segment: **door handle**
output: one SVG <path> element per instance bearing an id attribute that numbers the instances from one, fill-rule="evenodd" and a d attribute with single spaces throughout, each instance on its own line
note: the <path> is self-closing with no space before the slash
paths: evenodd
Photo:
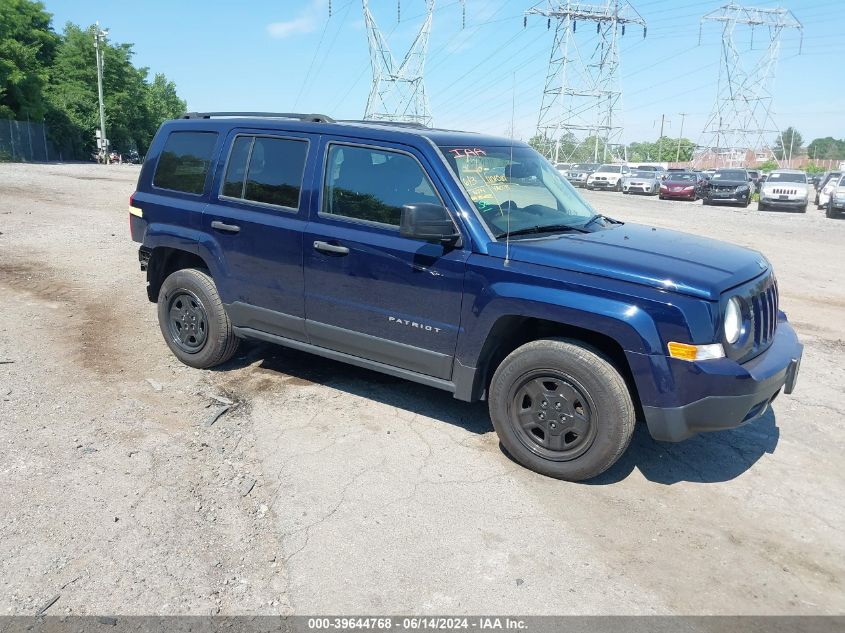
<path id="1" fill-rule="evenodd" d="M 211 228 L 226 232 L 237 233 L 240 231 L 240 226 L 236 225 L 227 224 L 216 220 L 211 222 Z"/>
<path id="2" fill-rule="evenodd" d="M 349 252 L 349 248 L 343 246 L 332 244 L 322 241 L 314 241 L 313 246 L 315 249 L 322 252 L 340 255 L 347 255 Z"/>

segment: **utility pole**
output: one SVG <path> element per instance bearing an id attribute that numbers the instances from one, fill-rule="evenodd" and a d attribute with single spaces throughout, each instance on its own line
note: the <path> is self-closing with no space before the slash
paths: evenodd
<path id="1" fill-rule="evenodd" d="M 101 43 L 108 34 L 108 30 L 101 30 L 98 20 L 95 26 L 95 36 L 94 40 L 97 70 L 97 77 L 99 108 L 100 124 L 100 139 L 101 149 L 104 155 L 104 162 L 109 164 L 108 138 L 106 133 L 105 120 L 105 115 L 103 91 L 103 54 L 101 50 Z"/>
<path id="2" fill-rule="evenodd" d="M 372 86 L 368 97 L 364 118 L 368 120 L 395 121 L 431 125 L 432 117 L 425 87 L 424 71 L 436 0 L 425 0 L 424 20 L 404 57 L 400 63 L 393 55 L 387 42 L 387 38 L 379 27 L 370 9 L 370 0 L 361 0 L 368 40 L 372 73 Z M 401 0 L 397 0 L 397 22 L 401 16 Z M 464 12 L 465 22 L 465 0 L 459 0 Z M 331 3 L 329 3 L 329 15 L 331 15 Z"/>
<path id="3" fill-rule="evenodd" d="M 664 126 L 665 122 L 665 114 L 661 114 L 661 121 L 660 134 L 658 144 L 658 162 L 663 162 L 663 156 L 662 152 L 663 146 Z"/>
<path id="4" fill-rule="evenodd" d="M 554 25 L 554 39 L 549 61 L 536 131 L 554 150 L 554 161 L 571 161 L 579 156 L 592 154 L 594 162 L 599 162 L 600 155 L 606 162 L 608 151 L 616 159 L 622 159 L 622 96 L 619 46 L 627 27 L 641 29 L 644 38 L 646 34 L 646 22 L 626 0 L 593 0 L 595 5 L 575 0 L 542 0 L 524 13 L 523 25 L 527 26 L 528 19 L 535 16 L 543 19 L 550 31 Z M 562 147 L 563 140 L 574 141 L 570 150 Z"/>
<path id="5" fill-rule="evenodd" d="M 687 113 L 679 113 L 679 117 L 681 115 L 680 130 L 678 138 L 678 143 L 676 155 L 676 162 L 680 162 L 680 155 L 681 145 L 683 134 L 684 120 Z"/>
<path id="6" fill-rule="evenodd" d="M 762 152 L 771 157 L 776 157 L 769 141 L 770 136 L 780 134 L 772 115 L 773 83 L 783 35 L 785 30 L 797 30 L 803 40 L 803 26 L 789 10 L 784 8 L 753 8 L 732 2 L 702 16 L 699 37 L 700 45 L 703 25 L 706 21 L 719 23 L 722 28 L 720 66 L 714 107 L 698 145 L 705 149 L 698 160 L 715 150 L 726 157 L 728 167 L 744 163 L 748 151 Z M 762 30 L 764 46 L 748 46 L 744 43 Z M 786 149 L 782 142 L 782 160 L 786 159 Z"/>

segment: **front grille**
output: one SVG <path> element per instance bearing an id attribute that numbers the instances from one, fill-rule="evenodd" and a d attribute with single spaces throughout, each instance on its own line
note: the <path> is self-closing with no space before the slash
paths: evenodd
<path id="1" fill-rule="evenodd" d="M 794 188 L 774 188 L 771 192 L 775 195 L 798 195 L 798 190 Z"/>
<path id="2" fill-rule="evenodd" d="M 736 188 L 735 186 L 726 185 L 722 186 L 718 185 L 715 185 L 712 187 L 714 191 L 725 192 L 733 192 L 737 189 Z"/>
<path id="3" fill-rule="evenodd" d="M 778 307 L 778 294 L 776 281 L 771 277 L 771 283 L 766 285 L 763 290 L 752 296 L 750 300 L 752 311 L 752 316 L 754 335 L 754 348 L 761 351 L 769 346 L 774 336 L 777 323 Z"/>

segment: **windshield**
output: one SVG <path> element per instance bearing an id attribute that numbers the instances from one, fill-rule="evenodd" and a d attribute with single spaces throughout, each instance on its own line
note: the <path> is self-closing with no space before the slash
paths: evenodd
<path id="1" fill-rule="evenodd" d="M 617 165 L 602 165 L 595 171 L 606 173 L 621 173 L 621 167 Z"/>
<path id="2" fill-rule="evenodd" d="M 588 164 L 574 164 L 571 169 L 576 170 L 580 170 L 591 171 L 596 169 L 597 164 L 592 164 L 586 163 Z"/>
<path id="3" fill-rule="evenodd" d="M 720 179 L 725 180 L 737 180 L 744 181 L 748 179 L 746 172 L 742 171 L 730 171 L 726 170 L 724 171 L 718 171 L 713 174 L 712 179 L 716 180 Z"/>
<path id="4" fill-rule="evenodd" d="M 552 165 L 532 148 L 518 146 L 484 146 L 480 147 L 441 147 L 441 151 L 461 181 L 482 218 L 494 235 L 531 228 L 557 225 L 582 226 L 597 213 Z"/>
<path id="5" fill-rule="evenodd" d="M 768 182 L 780 182 L 803 183 L 807 183 L 805 174 L 801 173 L 788 173 L 772 172 L 767 179 Z"/>
<path id="6" fill-rule="evenodd" d="M 654 179 L 656 174 L 652 171 L 638 170 L 634 172 L 629 176 L 636 178 L 643 178 Z"/>
<path id="7" fill-rule="evenodd" d="M 671 173 L 667 180 L 672 181 L 695 181 L 695 174 L 691 173 Z"/>

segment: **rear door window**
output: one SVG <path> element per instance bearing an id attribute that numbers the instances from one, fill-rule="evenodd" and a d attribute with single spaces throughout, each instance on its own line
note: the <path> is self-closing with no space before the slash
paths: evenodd
<path id="1" fill-rule="evenodd" d="M 172 132 L 168 137 L 158 161 L 153 181 L 155 187 L 193 194 L 202 194 L 205 188 L 205 184 L 218 135 L 214 132 Z"/>
<path id="2" fill-rule="evenodd" d="M 298 209 L 309 142 L 305 140 L 260 136 L 238 136 L 234 141 L 227 166 L 221 194 L 225 197 L 292 209 Z"/>

